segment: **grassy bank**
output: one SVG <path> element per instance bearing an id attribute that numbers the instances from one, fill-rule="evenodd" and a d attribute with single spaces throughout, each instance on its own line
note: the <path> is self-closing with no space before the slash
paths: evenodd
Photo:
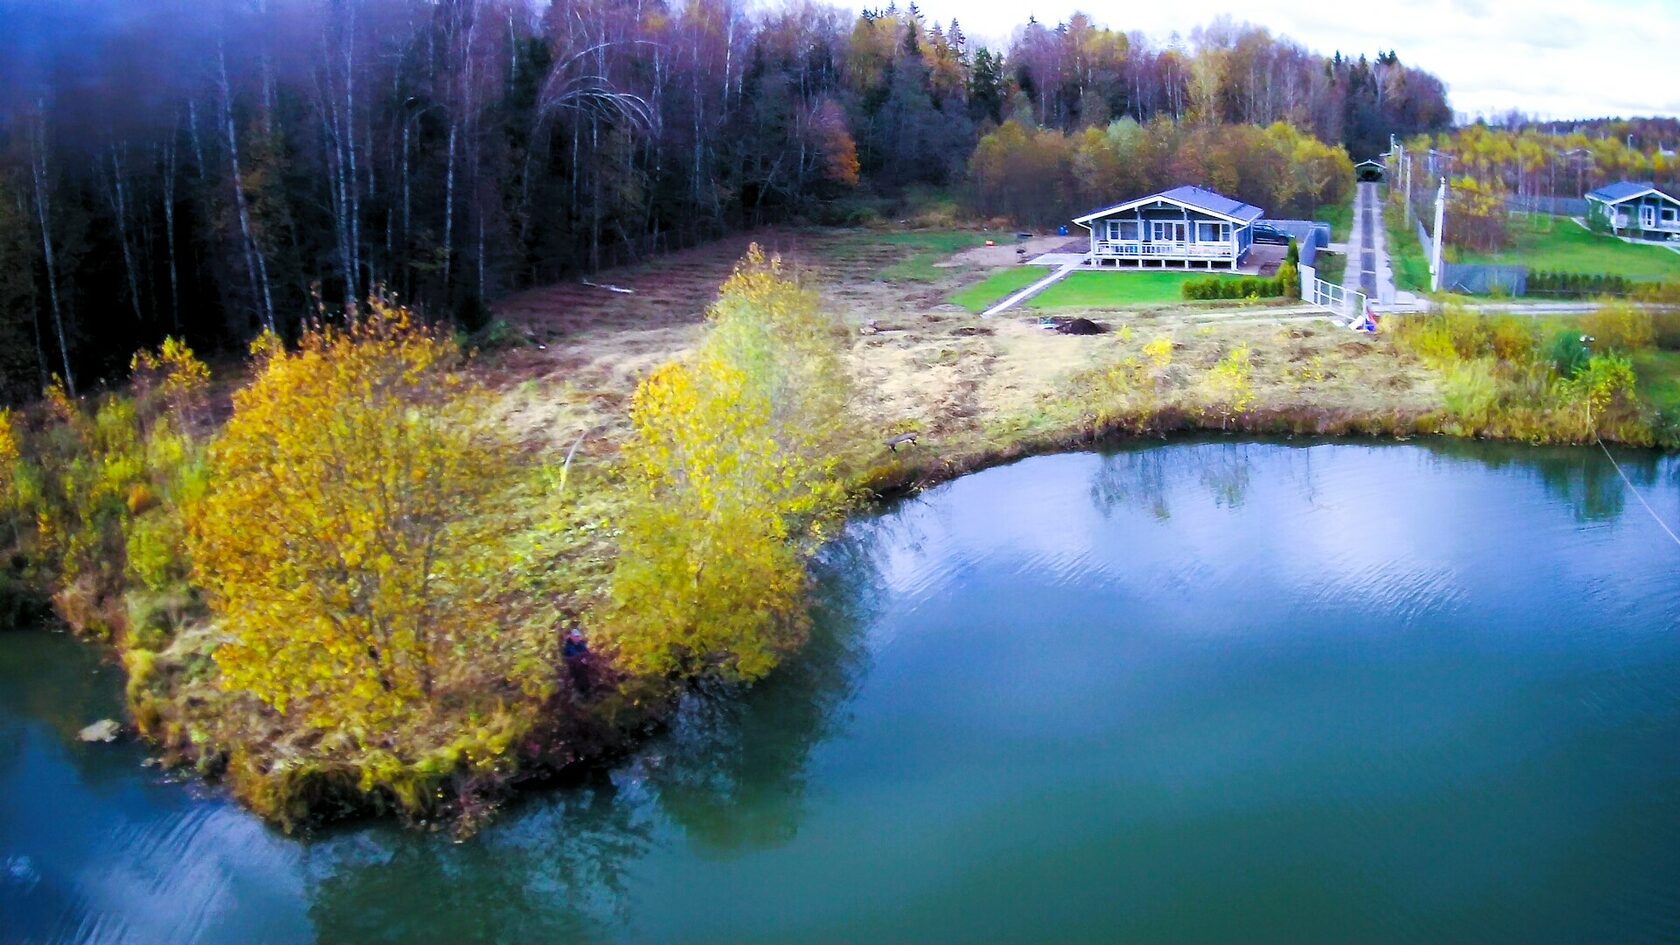
<path id="1" fill-rule="evenodd" d="M 875 278 L 889 282 L 934 282 L 949 273 L 935 265 L 961 250 L 983 245 L 987 235 L 970 231 L 936 230 L 912 232 L 871 232 L 858 234 L 848 239 L 857 250 L 868 252 L 885 249 L 897 257 L 875 274 Z"/>
<path id="2" fill-rule="evenodd" d="M 492 649 L 442 654 L 448 700 L 419 695 L 392 720 L 352 728 L 325 714 L 306 726 L 229 673 L 220 654 L 235 625 L 208 601 L 169 511 L 204 485 L 196 457 L 229 435 L 208 422 L 228 410 L 189 404 L 192 435 L 178 451 L 163 450 L 156 420 L 177 407 L 139 392 L 138 413 L 119 406 L 42 409 L 28 420 L 29 451 L 58 450 L 60 474 L 97 469 L 118 477 L 94 489 L 68 482 L 63 496 L 99 495 L 97 510 L 59 509 L 77 564 L 23 576 L 53 587 L 60 614 L 76 628 L 110 641 L 124 658 L 134 719 L 170 761 L 226 778 L 242 801 L 289 826 L 356 814 L 396 814 L 416 823 L 477 823 L 518 782 L 609 758 L 659 722 L 691 674 L 733 664 L 737 680 L 759 676 L 799 640 L 797 620 L 761 622 L 737 591 L 718 591 L 703 608 L 663 595 L 689 558 L 662 559 L 666 550 L 734 544 L 730 568 L 703 569 L 722 588 L 774 585 L 785 606 L 800 585 L 786 576 L 828 526 L 834 488 L 863 503 L 1007 459 L 1122 437 L 1197 430 L 1274 434 L 1496 437 L 1541 442 L 1671 442 L 1661 414 L 1676 403 L 1676 354 L 1613 324 L 1465 317 L 1403 321 L 1374 338 L 1262 305 L 1178 302 L 1179 273 L 1089 273 L 1103 290 L 1096 303 L 1071 294 L 1057 312 L 1086 314 L 1111 330 L 1088 337 L 1045 332 L 1032 311 L 983 320 L 939 303 L 973 276 L 929 262 L 932 283 L 877 279 L 895 244 L 874 234 L 772 230 L 754 236 L 784 251 L 800 292 L 775 285 L 732 297 L 748 311 L 783 313 L 719 339 L 720 318 L 703 315 L 746 243 L 720 242 L 607 275 L 628 294 L 568 283 L 505 300 L 494 344 L 468 363 L 471 384 L 485 389 L 498 450 L 520 473 L 473 497 L 475 534 L 513 538 L 457 544 L 468 585 L 482 544 L 494 544 L 500 583 L 468 595 L 471 606 L 500 601 L 482 624 L 497 631 Z M 1602 339 L 1634 338 L 1626 374 L 1601 351 L 1600 371 L 1564 376 L 1551 367 L 1553 336 L 1586 328 Z M 579 698 L 557 653 L 561 630 L 581 624 L 600 655 L 588 696 Z M 787 389 L 815 393 L 831 385 L 832 404 L 788 421 L 771 408 Z M 1116 307 L 1114 285 L 1167 276 L 1176 291 Z M 732 511 L 714 533 L 698 527 L 715 499 L 679 490 L 717 480 Z M 752 462 L 670 472 L 669 457 L 723 457 L 750 441 Z M 786 484 L 770 529 L 757 501 Z M 284 533 L 288 523 L 222 530 L 223 535 Z M 770 378 L 750 396 L 731 387 L 758 375 Z M 377 684 L 367 692 L 380 713 L 391 709 Z M 346 530 L 335 525 L 307 532 L 316 541 Z M 274 438 L 247 434 L 241 442 L 256 450 Z M 890 450 L 886 441 L 907 432 L 917 440 Z M 643 562 L 624 585 L 627 555 Z M 76 465 L 74 449 L 99 460 Z"/>
<path id="3" fill-rule="evenodd" d="M 1521 265 L 1532 270 L 1618 276 L 1637 281 L 1659 281 L 1680 279 L 1680 254 L 1663 247 L 1625 243 L 1611 236 L 1592 233 L 1567 218 L 1543 215 L 1512 216 L 1508 225 L 1512 243 L 1508 248 L 1492 253 L 1451 252 L 1452 261 L 1470 264 Z"/>
<path id="4" fill-rule="evenodd" d="M 1384 202 L 1383 213 L 1387 242 L 1396 289 L 1424 294 L 1430 291 L 1429 261 L 1419 241 L 1414 227 L 1407 223 L 1404 209 L 1396 203 Z"/>
<path id="5" fill-rule="evenodd" d="M 1313 216 L 1314 220 L 1329 224 L 1331 228 L 1330 242 L 1344 243 L 1350 238 L 1353 206 L 1350 202 L 1321 207 Z"/>

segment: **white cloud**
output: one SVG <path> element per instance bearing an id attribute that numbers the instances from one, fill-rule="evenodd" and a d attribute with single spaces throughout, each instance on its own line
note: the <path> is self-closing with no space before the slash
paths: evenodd
<path id="1" fill-rule="evenodd" d="M 1183 35 L 1221 15 L 1260 25 L 1322 53 L 1367 54 L 1393 48 L 1403 60 L 1434 72 L 1446 82 L 1454 109 L 1469 114 L 1493 114 L 1515 109 L 1542 117 L 1596 117 L 1606 115 L 1680 115 L 1680 3 L 1675 0 L 1410 0 L 1402 4 L 1358 3 L 1313 6 L 1297 0 L 1211 0 L 1193 3 L 1115 3 L 1072 0 L 918 0 L 923 13 L 942 22 L 958 17 L 968 35 L 999 44 L 1031 14 L 1050 25 L 1081 9 L 1111 28 L 1143 31 L 1163 41 L 1174 32 Z"/>

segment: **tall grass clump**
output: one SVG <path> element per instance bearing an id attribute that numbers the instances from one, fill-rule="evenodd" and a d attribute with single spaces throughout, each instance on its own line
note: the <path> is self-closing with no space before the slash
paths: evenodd
<path id="1" fill-rule="evenodd" d="M 1629 354 L 1650 344 L 1654 334 L 1649 315 L 1626 303 L 1608 302 L 1578 325 L 1555 325 L 1549 343 L 1537 320 L 1510 315 L 1483 316 L 1461 306 L 1449 305 L 1431 315 L 1390 319 L 1386 326 L 1397 347 L 1435 370 L 1443 404 L 1438 432 L 1542 442 L 1584 442 L 1597 435 L 1630 443 L 1651 443 L 1651 427 L 1636 394 L 1636 380 Z"/>

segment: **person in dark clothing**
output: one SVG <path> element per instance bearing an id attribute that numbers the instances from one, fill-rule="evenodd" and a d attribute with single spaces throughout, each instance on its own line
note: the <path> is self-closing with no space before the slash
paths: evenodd
<path id="1" fill-rule="evenodd" d="M 562 657 L 567 669 L 574 692 L 580 695 L 588 695 L 590 684 L 588 661 L 589 655 L 587 642 L 579 630 L 572 628 L 565 636 L 562 648 Z"/>

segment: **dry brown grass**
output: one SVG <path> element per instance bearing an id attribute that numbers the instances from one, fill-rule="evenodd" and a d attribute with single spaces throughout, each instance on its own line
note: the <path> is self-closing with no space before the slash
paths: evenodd
<path id="1" fill-rule="evenodd" d="M 658 364 L 691 349 L 701 336 L 705 308 L 751 240 L 781 252 L 855 335 L 850 355 L 858 393 L 847 418 L 848 459 L 858 480 L 881 491 L 913 487 L 1015 455 L 1082 444 L 1101 433 L 1208 424 L 1203 381 L 1209 368 L 1239 343 L 1252 351 L 1254 404 L 1242 418 L 1253 431 L 1400 432 L 1441 406 L 1427 371 L 1394 351 L 1388 339 L 1357 336 L 1284 307 L 1239 307 L 1223 313 L 1199 305 L 1091 314 L 1112 332 L 1076 337 L 1045 331 L 1031 315 L 984 319 L 942 302 L 953 287 L 982 273 L 964 262 L 931 283 L 893 283 L 877 277 L 903 249 L 858 232 L 764 231 L 603 274 L 593 281 L 634 289 L 631 294 L 570 282 L 505 299 L 496 312 L 511 327 L 512 344 L 482 353 L 478 369 L 502 398 L 503 416 L 535 460 L 556 465 L 581 434 L 588 434 L 568 481 L 568 545 L 553 552 L 573 581 L 562 595 L 567 618 L 583 617 L 605 590 L 616 552 L 611 524 L 624 494 L 612 473 L 612 460 L 627 430 L 628 403 L 638 381 Z M 172 762 L 195 763 L 206 773 L 224 769 L 237 795 L 267 816 L 291 825 L 338 813 L 424 812 L 452 806 L 464 819 L 505 786 L 421 759 L 375 777 L 379 790 L 365 791 L 356 744 L 322 743 L 319 735 L 290 728 L 251 700 L 219 692 L 210 655 L 219 639 L 212 623 L 184 627 L 164 652 L 131 650 L 129 699 L 136 719 Z M 527 762 L 554 769 L 637 728 L 657 703 L 644 693 L 627 695 L 627 722 L 560 730 L 571 717 L 506 693 L 514 724 L 531 728 L 521 743 L 541 747 Z M 1144 346 L 1162 336 L 1172 341 L 1172 367 L 1155 373 L 1146 398 L 1099 382 L 1117 365 L 1144 360 Z M 460 734 L 441 724 L 411 741 L 431 752 Z M 883 440 L 909 430 L 920 434 L 919 444 L 890 454 Z"/>
<path id="2" fill-rule="evenodd" d="M 1019 448 L 1022 437 L 1071 439 L 1086 434 L 1106 405 L 1079 402 L 1079 377 L 1141 355 L 1142 345 L 1164 334 L 1174 342 L 1174 362 L 1153 402 L 1158 410 L 1193 421 L 1202 412 L 1200 376 L 1236 344 L 1248 344 L 1254 363 L 1250 428 L 1274 430 L 1285 417 L 1291 430 L 1333 432 L 1356 428 L 1409 433 L 1415 420 L 1441 408 L 1430 372 L 1395 351 L 1385 338 L 1357 336 L 1319 319 L 1299 305 L 1171 305 L 1087 314 L 1115 330 L 1097 336 L 1069 336 L 1042 330 L 1034 317 L 1016 313 L 985 320 L 944 302 L 953 288 L 983 276 L 990 258 L 971 250 L 952 257 L 949 273 L 933 283 L 891 283 L 875 277 L 905 250 L 861 231 L 764 230 L 599 275 L 594 281 L 634 289 L 629 295 L 571 282 L 529 291 L 505 300 L 497 309 L 523 343 L 482 359 L 488 374 L 504 393 L 508 421 L 533 449 L 562 449 L 588 430 L 583 461 L 605 466 L 624 431 L 628 402 L 637 381 L 657 364 L 694 346 L 711 296 L 751 241 L 777 252 L 816 287 L 836 317 L 859 333 L 851 355 L 859 394 L 851 419 L 861 444 L 876 444 L 897 432 L 918 431 L 922 458 L 957 467 Z M 996 254 L 999 266 L 1014 265 L 1012 253 Z"/>

